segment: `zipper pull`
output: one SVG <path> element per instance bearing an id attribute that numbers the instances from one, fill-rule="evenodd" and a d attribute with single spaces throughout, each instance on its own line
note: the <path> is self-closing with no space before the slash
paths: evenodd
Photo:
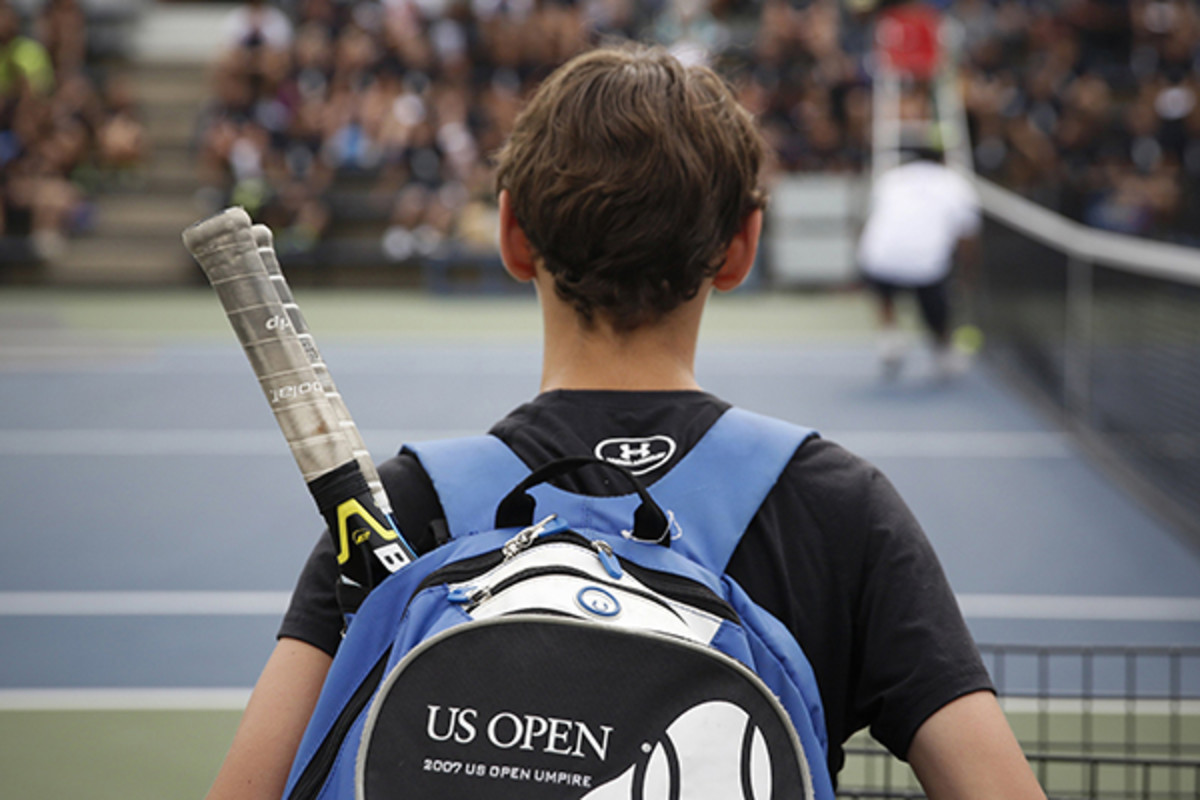
<path id="1" fill-rule="evenodd" d="M 601 540 L 592 540 L 591 543 L 597 553 L 602 565 L 609 576 L 615 579 L 620 579 L 623 575 L 623 570 L 612 548 L 608 543 Z"/>
<path id="2" fill-rule="evenodd" d="M 478 591 L 475 587 L 469 585 L 465 586 L 460 586 L 449 590 L 447 594 L 447 601 L 454 604 L 463 605 L 470 603 L 472 599 L 472 595 Z"/>
<path id="3" fill-rule="evenodd" d="M 479 587 L 472 585 L 463 585 L 449 590 L 446 597 L 447 601 L 456 605 L 463 606 L 465 611 L 469 613 L 475 609 L 478 605 L 491 597 L 491 591 L 487 586 Z"/>
<path id="4" fill-rule="evenodd" d="M 552 514 L 542 520 L 520 531 L 505 543 L 502 548 L 503 555 L 506 560 L 510 559 L 526 549 L 540 536 L 564 530 L 569 526 L 565 521 L 558 518 L 557 514 Z"/>

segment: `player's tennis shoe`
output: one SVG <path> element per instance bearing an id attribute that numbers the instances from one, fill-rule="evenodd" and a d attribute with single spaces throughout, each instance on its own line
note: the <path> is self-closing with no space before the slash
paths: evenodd
<path id="1" fill-rule="evenodd" d="M 902 369 L 910 344 L 907 336 L 902 332 L 895 330 L 887 330 L 882 333 L 878 345 L 878 351 L 883 377 L 887 380 L 893 380 L 898 377 Z"/>
<path id="2" fill-rule="evenodd" d="M 936 348 L 934 355 L 934 368 L 936 377 L 940 380 L 951 380 L 965 373 L 970 365 L 970 360 L 967 354 L 952 345 Z"/>

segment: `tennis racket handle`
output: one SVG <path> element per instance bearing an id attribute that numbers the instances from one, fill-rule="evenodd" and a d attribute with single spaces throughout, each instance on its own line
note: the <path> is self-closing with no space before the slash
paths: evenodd
<path id="1" fill-rule="evenodd" d="M 306 482 L 310 482 L 355 457 L 334 412 L 325 401 L 323 389 L 299 340 L 292 333 L 290 320 L 279 299 L 259 255 L 251 229 L 251 221 L 244 209 L 232 208 L 185 229 L 183 237 L 186 246 L 206 274 L 222 304 Z"/>
<path id="2" fill-rule="evenodd" d="M 367 481 L 376 503 L 385 514 L 391 514 L 390 502 L 364 440 L 352 417 L 344 400 L 337 388 L 311 333 L 305 317 L 296 302 L 279 263 L 274 249 L 273 234 L 268 226 L 256 223 L 251 229 L 261 259 L 284 310 L 317 378 L 318 378 Z"/>

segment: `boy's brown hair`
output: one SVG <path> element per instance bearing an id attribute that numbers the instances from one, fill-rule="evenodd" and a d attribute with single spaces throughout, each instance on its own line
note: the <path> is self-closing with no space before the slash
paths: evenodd
<path id="1" fill-rule="evenodd" d="M 629 45 L 595 50 L 577 57 L 548 77 L 518 118 L 510 139 L 498 155 L 497 190 L 509 191 L 515 216 L 559 292 L 589 322 L 601 314 L 616 330 L 627 331 L 654 321 L 696 295 L 703 280 L 719 271 L 727 246 L 752 211 L 765 205 L 765 194 L 758 184 L 765 147 L 750 115 L 735 100 L 725 83 L 707 67 L 685 67 L 662 48 Z"/>

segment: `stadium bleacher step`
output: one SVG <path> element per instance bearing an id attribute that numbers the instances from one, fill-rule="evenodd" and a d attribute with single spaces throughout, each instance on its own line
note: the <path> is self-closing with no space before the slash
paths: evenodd
<path id="1" fill-rule="evenodd" d="M 211 67 L 203 63 L 183 62 L 162 62 L 151 61 L 133 63 L 129 77 L 136 89 L 140 101 L 148 107 L 181 106 L 196 109 L 212 98 Z"/>
<path id="2" fill-rule="evenodd" d="M 164 148 L 160 145 L 149 155 L 143 168 L 128 181 L 112 183 L 106 187 L 105 192 L 116 194 L 141 193 L 151 193 L 163 195 L 193 195 L 197 189 L 197 175 L 195 159 L 189 150 Z"/>
<path id="3" fill-rule="evenodd" d="M 175 103 L 159 105 L 148 105 L 142 104 L 141 117 L 148 135 L 157 145 L 173 148 L 190 148 L 195 135 L 197 113 L 200 109 L 198 104 L 192 105 Z"/>
<path id="4" fill-rule="evenodd" d="M 196 203 L 198 184 L 191 144 L 197 116 L 211 94 L 209 67 L 201 63 L 179 62 L 133 62 L 121 70 L 134 89 L 149 143 L 148 154 L 140 168 L 121 178 L 107 181 L 103 191 L 94 198 L 93 227 L 86 233 L 73 238 L 46 264 L 44 280 L 68 285 L 173 285 L 191 281 L 199 275 L 179 240 L 182 229 L 207 213 Z"/>
<path id="5" fill-rule="evenodd" d="M 116 194 L 105 196 L 97 211 L 97 226 L 107 237 L 131 239 L 146 237 L 153 238 L 165 231 L 171 231 L 178 235 L 185 227 L 203 216 L 203 210 L 199 209 L 190 193 L 168 194 L 156 192 L 152 194 L 144 193 Z"/>
<path id="6" fill-rule="evenodd" d="M 110 286 L 120 287 L 174 285 L 198 282 L 201 275 L 184 249 L 178 231 L 166 231 L 159 233 L 128 238 L 110 237 L 97 237 L 70 242 L 65 254 L 46 264 L 46 278 L 56 285 L 89 287 Z"/>

